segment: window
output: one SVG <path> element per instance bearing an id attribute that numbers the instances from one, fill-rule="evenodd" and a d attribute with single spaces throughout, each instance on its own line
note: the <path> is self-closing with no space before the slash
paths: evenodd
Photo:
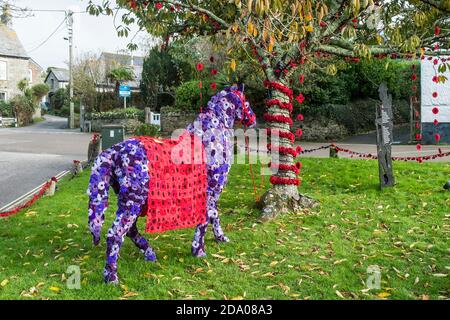
<path id="1" fill-rule="evenodd" d="M 30 85 L 33 81 L 33 71 L 32 69 L 28 69 L 28 78 Z"/>
<path id="2" fill-rule="evenodd" d="M 51 89 L 54 90 L 55 88 L 55 83 L 54 79 L 51 79 Z"/>
<path id="3" fill-rule="evenodd" d="M 0 61 L 0 80 L 7 80 L 7 62 L 5 61 Z"/>
<path id="4" fill-rule="evenodd" d="M 4 92 L 0 92 L 0 101 L 6 101 L 6 93 Z"/>

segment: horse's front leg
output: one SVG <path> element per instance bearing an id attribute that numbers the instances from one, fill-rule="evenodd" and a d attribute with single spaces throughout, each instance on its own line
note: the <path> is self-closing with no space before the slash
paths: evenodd
<path id="1" fill-rule="evenodd" d="M 192 253 L 194 256 L 201 257 L 206 256 L 205 247 L 205 243 L 204 236 L 205 238 L 207 228 L 209 223 L 212 223 L 213 231 L 216 241 L 221 242 L 227 242 L 230 240 L 224 234 L 222 229 L 220 225 L 220 220 L 218 216 L 217 202 L 221 192 L 216 192 L 218 193 L 207 191 L 207 218 L 205 223 L 197 225 L 195 230 L 194 237 L 192 244 Z"/>
<path id="2" fill-rule="evenodd" d="M 124 237 L 129 231 L 137 219 L 137 215 L 132 213 L 124 204 L 119 202 L 119 207 L 114 221 L 112 227 L 108 231 L 107 238 L 106 263 L 104 271 L 104 279 L 106 283 L 118 284 L 119 281 L 117 273 L 117 264 L 120 250 L 124 240 Z"/>
<path id="3" fill-rule="evenodd" d="M 220 219 L 218 213 L 218 209 L 217 205 L 219 197 L 220 197 L 220 193 L 208 193 L 207 196 L 207 209 L 209 222 L 212 224 L 212 228 L 215 238 L 216 241 L 221 242 L 229 242 L 229 240 L 227 236 L 225 236 L 220 224 Z"/>

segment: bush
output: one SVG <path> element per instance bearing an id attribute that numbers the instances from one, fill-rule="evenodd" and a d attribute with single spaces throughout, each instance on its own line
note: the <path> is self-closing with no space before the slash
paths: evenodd
<path id="1" fill-rule="evenodd" d="M 160 133 L 160 126 L 151 124 L 140 124 L 142 125 L 138 126 L 134 132 L 135 135 L 139 136 L 143 136 L 158 137 Z"/>
<path id="2" fill-rule="evenodd" d="M 104 120 L 125 119 L 134 119 L 143 122 L 145 121 L 145 111 L 132 107 L 125 109 L 115 109 L 110 111 L 102 112 L 93 112 L 87 115 L 87 120 Z"/>
<path id="3" fill-rule="evenodd" d="M 420 69 L 420 62 L 385 59 L 383 60 L 378 60 L 364 61 L 350 66 L 348 73 L 352 76 L 346 81 L 353 81 L 358 85 L 354 85 L 352 94 L 353 98 L 370 97 L 370 98 L 379 99 L 378 89 L 380 84 L 383 82 L 387 83 L 388 91 L 392 95 L 394 99 L 400 99 L 409 100 L 409 96 L 411 95 L 411 87 L 412 83 L 410 79 L 412 73 L 419 73 Z M 415 71 L 411 70 L 412 66 L 415 66 Z"/>
<path id="4" fill-rule="evenodd" d="M 202 81 L 203 89 L 202 88 L 203 97 L 200 101 L 200 90 L 199 85 L 200 81 L 196 80 L 186 82 L 179 86 L 176 90 L 175 105 L 175 109 L 183 111 L 192 111 L 197 112 L 200 110 L 201 104 L 206 105 L 207 103 L 214 94 L 214 91 L 210 89 L 210 81 Z"/>
<path id="5" fill-rule="evenodd" d="M 36 101 L 37 102 L 48 93 L 50 89 L 48 85 L 44 83 L 40 83 L 42 84 L 37 84 L 31 87 L 32 93 Z"/>
<path id="6" fill-rule="evenodd" d="M 32 117 L 34 113 L 35 107 L 33 103 L 27 96 L 23 95 L 17 95 L 10 100 L 10 104 L 12 107 L 14 111 L 17 116 L 19 125 L 21 126 L 28 125 L 32 123 Z"/>
<path id="7" fill-rule="evenodd" d="M 67 92 L 67 90 L 63 88 L 60 88 L 51 96 L 50 101 L 50 110 L 56 113 L 61 110 L 64 106 L 68 107 L 69 105 L 69 98 Z"/>
<path id="8" fill-rule="evenodd" d="M 8 118 L 14 117 L 14 112 L 12 106 L 8 103 L 4 101 L 0 101 L 0 116 L 5 117 L 10 117 Z"/>
<path id="9" fill-rule="evenodd" d="M 158 46 L 150 50 L 148 57 L 145 58 L 143 66 L 142 79 L 140 87 L 142 96 L 146 106 L 152 106 L 152 110 L 159 110 L 159 107 L 164 105 L 173 104 L 173 97 L 168 94 L 160 94 L 160 87 L 165 92 L 172 92 L 173 88 L 180 85 L 180 83 L 184 80 L 190 79 L 193 72 L 191 65 L 174 57 L 168 50 L 160 50 Z"/>

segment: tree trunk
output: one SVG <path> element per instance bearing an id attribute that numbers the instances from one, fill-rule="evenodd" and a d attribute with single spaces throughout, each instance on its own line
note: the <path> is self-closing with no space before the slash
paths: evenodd
<path id="1" fill-rule="evenodd" d="M 297 184 L 286 184 L 280 181 L 288 181 L 292 183 L 297 179 L 297 175 L 295 171 L 279 169 L 271 176 L 272 187 L 264 193 L 260 201 L 259 206 L 262 210 L 261 220 L 266 221 L 270 220 L 281 214 L 292 212 L 298 213 L 306 208 L 310 208 L 318 204 L 316 201 L 299 193 Z M 295 150 L 293 141 L 284 135 L 291 133 L 291 124 L 273 119 L 268 122 L 270 130 L 279 130 L 279 148 L 286 150 Z M 281 166 L 285 168 L 295 166 L 295 157 L 291 154 L 283 152 L 278 152 L 278 159 L 275 157 L 277 150 L 271 149 L 271 163 Z M 292 115 L 289 109 L 280 107 L 280 104 L 273 104 L 267 107 L 267 115 L 272 116 L 282 115 L 288 118 L 292 119 Z M 285 104 L 292 103 L 292 97 L 276 88 L 272 88 L 270 100 L 276 100 Z M 276 82 L 285 86 L 281 79 Z"/>

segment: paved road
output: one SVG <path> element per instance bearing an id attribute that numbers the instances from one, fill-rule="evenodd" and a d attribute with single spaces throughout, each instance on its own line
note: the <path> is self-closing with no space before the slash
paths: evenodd
<path id="1" fill-rule="evenodd" d="M 409 124 L 403 125 L 395 126 L 393 132 L 393 144 L 408 144 L 410 139 L 410 129 Z M 342 142 L 350 144 L 376 144 L 376 131 L 375 131 L 365 134 L 356 135 L 345 139 Z"/>
<path id="2" fill-rule="evenodd" d="M 67 119 L 53 116 L 45 115 L 46 120 L 28 127 L 18 128 L 0 128 L 0 208 L 34 188 L 46 180 L 62 171 L 70 168 L 73 160 L 85 160 L 87 156 L 87 151 L 90 135 L 82 133 L 77 130 L 67 130 Z"/>

